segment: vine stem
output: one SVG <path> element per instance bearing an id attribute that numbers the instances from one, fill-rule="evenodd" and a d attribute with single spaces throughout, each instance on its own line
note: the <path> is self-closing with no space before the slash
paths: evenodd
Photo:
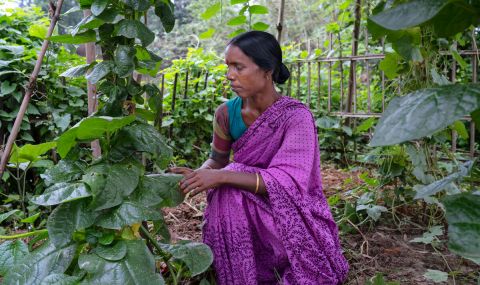
<path id="1" fill-rule="evenodd" d="M 164 260 L 166 263 L 172 256 L 172 255 L 164 251 L 155 239 L 142 224 L 140 227 L 140 230 L 145 236 L 154 246 L 159 252 L 161 256 Z"/>
<path id="2" fill-rule="evenodd" d="M 0 239 L 4 239 L 8 240 L 9 239 L 15 239 L 22 238 L 34 235 L 37 235 L 41 234 L 48 233 L 48 230 L 46 229 L 41 229 L 43 230 L 38 230 L 30 232 L 23 233 L 19 234 L 6 236 L 4 235 L 0 235 Z"/>

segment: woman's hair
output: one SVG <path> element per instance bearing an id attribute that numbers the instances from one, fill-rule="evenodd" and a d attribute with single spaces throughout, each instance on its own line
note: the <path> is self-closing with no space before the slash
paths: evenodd
<path id="1" fill-rule="evenodd" d="M 272 78 L 274 82 L 281 84 L 285 83 L 290 76 L 290 73 L 288 69 L 282 62 L 282 51 L 278 42 L 273 35 L 265 32 L 257 31 L 249 31 L 233 38 L 227 45 L 233 45 L 239 48 L 245 54 L 249 57 L 261 68 L 267 71 L 272 71 Z"/>

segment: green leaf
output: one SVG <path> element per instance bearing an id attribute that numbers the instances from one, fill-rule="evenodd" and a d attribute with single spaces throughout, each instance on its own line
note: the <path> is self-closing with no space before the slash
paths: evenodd
<path id="1" fill-rule="evenodd" d="M 12 83 L 8 81 L 3 81 L 0 86 L 0 97 L 2 97 L 6 95 L 10 94 L 16 90 L 17 84 L 13 82 Z"/>
<path id="2" fill-rule="evenodd" d="M 60 205 L 54 209 L 48 218 L 47 225 L 48 232 L 52 243 L 57 247 L 61 247 L 71 242 L 74 231 L 87 228 L 93 224 L 97 215 L 96 213 L 88 208 L 88 202 L 85 198 L 80 200 L 74 201 Z"/>
<path id="3" fill-rule="evenodd" d="M 38 24 L 34 25 L 32 25 L 28 28 L 28 32 L 30 36 L 35 37 L 42 39 L 45 39 L 47 35 L 48 29 L 48 27 L 44 25 Z"/>
<path id="4" fill-rule="evenodd" d="M 85 76 L 85 77 L 91 84 L 95 84 L 103 78 L 113 69 L 114 65 L 114 63 L 110 61 L 102 61 L 94 66 L 91 73 Z"/>
<path id="5" fill-rule="evenodd" d="M 115 29 L 114 34 L 118 36 L 123 36 L 127 38 L 138 38 L 141 42 L 143 46 L 147 46 L 152 43 L 155 37 L 154 33 L 144 25 L 144 24 L 137 20 L 133 20 L 123 19 L 119 23 L 115 25 Z"/>
<path id="6" fill-rule="evenodd" d="M 447 281 L 448 279 L 448 273 L 442 271 L 436 270 L 427 269 L 427 271 L 423 276 L 428 280 L 430 280 L 434 282 L 435 283 L 442 283 Z"/>
<path id="7" fill-rule="evenodd" d="M 211 38 L 215 32 L 216 30 L 213 28 L 209 28 L 208 30 L 204 32 L 199 35 L 199 38 L 203 40 L 206 39 Z"/>
<path id="8" fill-rule="evenodd" d="M 42 195 L 35 196 L 31 198 L 32 202 L 38 205 L 46 206 L 50 206 L 74 200 L 91 196 L 84 183 L 60 183 L 52 186 L 46 189 Z"/>
<path id="9" fill-rule="evenodd" d="M 430 72 L 432 79 L 434 83 L 441 86 L 446 85 L 452 84 L 451 83 L 444 75 L 440 75 L 436 69 L 435 68 L 431 68 Z"/>
<path id="10" fill-rule="evenodd" d="M 377 118 L 369 118 L 365 120 L 362 123 L 356 127 L 354 132 L 355 134 L 359 134 L 364 132 L 368 130 L 374 126 L 377 120 Z"/>
<path id="11" fill-rule="evenodd" d="M 81 65 L 70 68 L 64 72 L 59 75 L 59 76 L 63 77 L 67 77 L 72 78 L 83 76 L 87 73 L 88 70 L 91 66 L 91 64 L 83 64 L 85 65 Z"/>
<path id="12" fill-rule="evenodd" d="M 268 14 L 269 12 L 268 8 L 262 5 L 250 5 L 248 9 L 251 14 Z"/>
<path id="13" fill-rule="evenodd" d="M 123 0 L 124 3 L 128 6 L 129 6 L 138 12 L 142 12 L 148 10 L 148 9 L 150 6 L 150 1 L 148 0 Z"/>
<path id="14" fill-rule="evenodd" d="M 202 13 L 200 17 L 204 20 L 207 20 L 211 18 L 215 15 L 221 10 L 222 5 L 221 1 L 210 6 Z"/>
<path id="15" fill-rule="evenodd" d="M 231 5 L 240 4 L 246 3 L 250 0 L 231 0 L 230 3 Z"/>
<path id="16" fill-rule="evenodd" d="M 385 58 L 379 63 L 379 67 L 385 74 L 389 79 L 393 79 L 398 76 L 397 72 L 399 68 L 398 62 L 400 58 L 399 58 L 398 54 L 394 53 L 386 53 Z"/>
<path id="17" fill-rule="evenodd" d="M 370 146 L 376 146 L 391 145 L 407 141 L 421 138 L 432 134 L 447 127 L 457 120 L 470 113 L 476 109 L 480 108 L 480 84 L 455 84 L 419 90 L 402 97 L 397 97 L 392 100 L 378 123 L 372 140 Z"/>
<path id="18" fill-rule="evenodd" d="M 247 17 L 243 15 L 241 15 L 230 19 L 227 23 L 227 25 L 231 26 L 235 26 L 245 24 L 247 21 Z"/>
<path id="19" fill-rule="evenodd" d="M 261 22 L 257 22 L 253 24 L 252 27 L 253 30 L 262 31 L 264 31 L 268 29 L 269 27 L 269 25 L 265 23 Z"/>
<path id="20" fill-rule="evenodd" d="M 108 134 L 112 134 L 119 129 L 129 124 L 135 120 L 135 116 L 131 115 L 126 117 L 113 117 L 103 116 L 86 118 L 81 121 L 61 135 L 57 140 L 57 151 L 61 157 L 65 157 L 78 140 L 84 140 L 89 141 L 101 138 Z"/>
<path id="21" fill-rule="evenodd" d="M 41 159 L 41 156 L 56 146 L 58 144 L 55 142 L 49 142 L 36 145 L 27 144 L 19 148 L 15 147 L 12 152 L 9 163 L 26 162 L 34 162 Z"/>
<path id="22" fill-rule="evenodd" d="M 51 274 L 46 277 L 41 281 L 41 285 L 77 285 L 79 282 L 81 278 L 77 276 L 71 276 L 63 274 Z"/>
<path id="23" fill-rule="evenodd" d="M 422 237 L 418 237 L 411 240 L 409 241 L 411 242 L 415 242 L 427 244 L 431 244 L 436 240 L 438 240 L 438 236 L 442 236 L 443 234 L 443 226 L 432 226 L 427 232 L 423 233 Z"/>
<path id="24" fill-rule="evenodd" d="M 159 17 L 166 32 L 168 33 L 172 31 L 174 27 L 175 22 L 174 13 L 174 6 L 170 0 L 160 0 L 156 2 L 155 7 L 155 14 Z"/>
<path id="25" fill-rule="evenodd" d="M 448 223 L 449 249 L 453 252 L 471 260 L 480 265 L 480 196 L 468 193 L 462 193 L 445 197 L 442 202 L 444 203 L 446 210 L 446 218 Z"/>
<path id="26" fill-rule="evenodd" d="M 123 260 L 113 262 L 103 259 L 94 254 L 85 255 L 85 254 L 80 255 L 78 262 L 80 268 L 88 272 L 84 280 L 87 284 L 107 284 L 114 285 L 135 284 L 140 285 L 144 284 L 155 285 L 161 285 L 165 284 L 161 275 L 155 273 L 155 260 L 151 253 L 142 240 L 133 240 L 125 242 L 127 246 L 127 254 Z"/>
<path id="27" fill-rule="evenodd" d="M 122 203 L 124 198 L 132 193 L 136 188 L 138 184 L 141 172 L 141 168 L 132 163 L 122 163 L 120 164 L 115 164 L 108 168 L 108 172 L 106 173 L 105 186 L 103 189 L 98 189 L 99 191 L 92 189 L 93 198 L 92 207 L 97 210 L 107 209 L 118 205 Z"/>
<path id="28" fill-rule="evenodd" d="M 3 242 L 0 246 L 0 275 L 4 276 L 10 271 L 12 267 L 29 254 L 28 247 L 23 241 L 19 240 L 9 240 Z"/>
<path id="29" fill-rule="evenodd" d="M 134 59 L 134 58 L 136 51 L 133 47 L 125 45 L 119 45 L 116 50 L 115 53 L 114 57 L 115 63 L 115 71 L 119 76 L 120 77 L 126 77 L 132 74 L 135 68 Z"/>
<path id="30" fill-rule="evenodd" d="M 400 4 L 392 8 L 383 11 L 370 17 L 370 19 L 379 25 L 391 30 L 399 30 L 419 25 L 428 21 L 438 14 L 448 1 L 446 0 L 414 0 L 409 2 Z"/>
<path id="31" fill-rule="evenodd" d="M 456 131 L 460 138 L 465 139 L 463 140 L 468 140 L 469 136 L 469 134 L 466 128 L 464 123 L 461 121 L 455 121 L 451 127 L 451 129 Z"/>
<path id="32" fill-rule="evenodd" d="M 440 36 L 445 37 L 454 35 L 459 32 L 463 31 L 471 25 L 478 24 L 478 17 L 475 10 L 469 5 L 462 1 L 434 0 L 413 0 L 396 6 L 370 17 L 371 20 L 389 30 L 400 30 L 424 24 L 433 24 L 436 33 Z"/>
<path id="33" fill-rule="evenodd" d="M 96 247 L 92 252 L 96 254 L 100 257 L 106 260 L 111 261 L 117 261 L 122 259 L 126 256 L 127 252 L 127 246 L 125 242 L 121 240 L 114 245 L 112 246 L 103 246 L 101 245 Z"/>
<path id="34" fill-rule="evenodd" d="M 96 222 L 97 225 L 108 229 L 114 229 L 118 230 L 125 226 L 140 222 L 146 220 L 158 220 L 162 218 L 162 214 L 156 209 L 151 209 L 141 205 L 131 202 L 123 202 L 119 207 L 108 212 L 106 212 L 99 216 Z"/>
<path id="35" fill-rule="evenodd" d="M 131 201 L 147 207 L 155 206 L 170 207 L 174 207 L 183 202 L 184 197 L 179 189 L 178 183 L 182 178 L 184 176 L 173 174 L 155 174 L 153 175 L 144 176 L 137 190 L 131 195 L 130 200 Z"/>
<path id="36" fill-rule="evenodd" d="M 175 259 L 180 260 L 186 264 L 190 271 L 193 277 L 206 271 L 209 268 L 213 261 L 213 254 L 210 248 L 206 244 L 194 242 L 185 242 L 183 243 L 178 243 L 174 245 L 164 244 L 161 245 L 163 249 L 171 254 Z"/>
<path id="37" fill-rule="evenodd" d="M 145 152 L 151 154 L 154 161 L 161 168 L 165 168 L 168 164 L 172 156 L 172 150 L 164 141 L 159 132 L 153 126 L 142 123 L 136 123 L 122 129 L 115 138 L 110 154 L 110 158 L 115 161 L 120 161 L 136 152 Z"/>
<path id="38" fill-rule="evenodd" d="M 421 44 L 421 32 L 420 28 L 414 28 L 402 31 L 389 32 L 387 36 L 387 40 L 392 43 L 392 46 L 395 51 L 405 59 L 410 61 L 419 62 L 423 61 L 423 57 L 420 50 Z"/>
<path id="39" fill-rule="evenodd" d="M 53 36 L 52 36 L 48 39 L 53 42 L 63 43 L 74 44 L 82 44 L 96 41 L 96 35 L 95 31 L 91 30 L 81 33 L 79 33 L 74 36 L 68 34 Z"/>
<path id="40" fill-rule="evenodd" d="M 228 35 L 228 38 L 232 38 L 236 36 L 245 32 L 246 32 L 246 30 L 242 28 L 241 29 L 237 29 L 237 30 L 233 32 Z"/>
<path id="41" fill-rule="evenodd" d="M 450 50 L 451 53 L 456 62 L 464 69 L 466 69 L 468 65 L 466 62 L 454 47 L 451 47 Z"/>
<path id="42" fill-rule="evenodd" d="M 70 182 L 82 176 L 84 166 L 81 162 L 75 161 L 65 160 L 61 160 L 58 164 L 51 168 L 46 170 L 43 174 L 40 175 L 47 187 L 56 183 L 66 182 Z"/>
<path id="43" fill-rule="evenodd" d="M 12 210 L 5 213 L 0 214 L 0 224 L 11 216 L 20 212 L 20 210 L 14 209 L 16 210 Z"/>
<path id="44" fill-rule="evenodd" d="M 64 273 L 74 258 L 76 250 L 76 244 L 73 244 L 63 247 L 56 248 L 53 244 L 47 241 L 39 248 L 24 258 L 9 271 L 3 280 L 4 284 L 39 284 L 46 276 L 53 274 Z"/>
<path id="45" fill-rule="evenodd" d="M 23 223 L 28 223 L 32 224 L 37 220 L 41 213 L 39 212 L 35 214 L 21 220 L 19 221 Z"/>
<path id="46" fill-rule="evenodd" d="M 92 3 L 90 10 L 94 16 L 98 16 L 99 15 L 105 10 L 109 3 L 109 0 L 94 0 Z"/>
<path id="47" fill-rule="evenodd" d="M 23 54 L 24 54 L 25 48 L 24 46 L 18 45 L 0 45 L 0 50 L 6 50 L 13 54 L 15 56 L 19 56 Z"/>

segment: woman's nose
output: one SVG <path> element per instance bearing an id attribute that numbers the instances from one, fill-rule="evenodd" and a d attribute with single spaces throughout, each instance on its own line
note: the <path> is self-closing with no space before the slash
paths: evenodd
<path id="1" fill-rule="evenodd" d="M 234 78 L 232 73 L 229 69 L 226 74 L 226 77 L 229 81 L 233 81 L 234 79 Z"/>

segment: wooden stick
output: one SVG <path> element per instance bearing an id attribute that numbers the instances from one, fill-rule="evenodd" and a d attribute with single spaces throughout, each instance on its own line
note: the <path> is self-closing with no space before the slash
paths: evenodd
<path id="1" fill-rule="evenodd" d="M 38 74 L 39 74 L 43 59 L 46 53 L 49 43 L 48 37 L 49 39 L 53 32 L 57 22 L 59 18 L 61 8 L 63 4 L 63 0 L 58 0 L 56 9 L 52 17 L 50 25 L 47 34 L 46 38 L 43 42 L 42 46 L 41 51 L 38 56 L 34 69 L 30 77 L 23 100 L 16 118 L 11 132 L 7 141 L 3 156 L 2 155 L 0 166 L 0 178 L 2 177 L 6 167 L 12 148 L 20 129 L 21 124 L 28 106 L 36 81 Z"/>
<path id="2" fill-rule="evenodd" d="M 88 115 L 90 115 L 97 110 L 98 101 L 96 95 L 96 85 L 92 84 L 87 80 L 88 108 Z M 86 59 L 87 64 L 90 64 L 95 61 L 96 57 L 96 52 L 95 43 L 91 42 L 85 44 Z M 101 148 L 98 140 L 91 141 L 92 154 L 95 159 L 101 156 Z M 91 16 L 91 11 L 87 8 L 84 12 L 84 18 Z"/>

